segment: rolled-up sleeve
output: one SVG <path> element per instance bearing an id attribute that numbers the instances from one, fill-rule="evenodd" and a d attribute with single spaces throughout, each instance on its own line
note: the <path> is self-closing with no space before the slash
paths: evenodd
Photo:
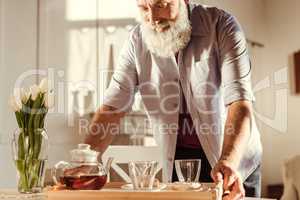
<path id="1" fill-rule="evenodd" d="M 217 33 L 219 49 L 220 60 L 221 68 L 222 85 L 224 93 L 224 101 L 226 106 L 236 101 L 241 100 L 245 100 L 254 101 L 254 96 L 252 91 L 251 82 L 251 65 L 247 50 L 247 44 L 246 39 L 240 25 L 238 23 L 235 18 L 226 12 L 222 12 L 222 14 L 218 22 Z"/>
<path id="2" fill-rule="evenodd" d="M 103 104 L 111 106 L 121 111 L 127 112 L 130 111 L 133 104 L 136 90 L 137 80 L 137 76 L 135 64 L 135 53 L 133 35 L 131 31 L 129 39 L 125 43 L 119 57 L 116 70 L 114 69 L 113 75 L 108 88 L 105 92 L 104 96 L 104 100 Z"/>

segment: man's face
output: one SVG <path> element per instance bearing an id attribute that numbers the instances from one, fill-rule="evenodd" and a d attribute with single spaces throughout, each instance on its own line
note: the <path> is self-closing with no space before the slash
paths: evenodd
<path id="1" fill-rule="evenodd" d="M 186 47 L 190 39 L 191 33 L 191 27 L 188 15 L 188 8 L 184 0 L 136 0 L 140 8 L 142 18 L 140 22 L 141 24 L 140 28 L 141 28 L 142 37 L 148 48 L 152 52 L 159 56 L 164 57 L 169 57 L 174 56 L 177 52 Z"/>
<path id="2" fill-rule="evenodd" d="M 171 21 L 175 22 L 179 12 L 179 0 L 137 0 L 137 4 L 142 15 L 143 20 L 153 29 L 157 31 L 158 32 L 163 32 L 169 29 L 170 27 L 169 22 Z"/>

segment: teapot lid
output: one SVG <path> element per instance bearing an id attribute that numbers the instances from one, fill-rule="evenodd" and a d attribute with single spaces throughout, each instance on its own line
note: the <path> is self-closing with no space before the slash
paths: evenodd
<path id="1" fill-rule="evenodd" d="M 70 151 L 71 155 L 71 162 L 83 162 L 94 163 L 98 162 L 97 158 L 99 154 L 99 152 L 95 151 L 90 149 L 90 145 L 86 144 L 78 144 L 78 148 Z"/>

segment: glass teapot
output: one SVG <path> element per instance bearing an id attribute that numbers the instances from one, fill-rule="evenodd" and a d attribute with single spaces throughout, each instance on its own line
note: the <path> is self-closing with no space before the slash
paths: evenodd
<path id="1" fill-rule="evenodd" d="M 71 162 L 61 161 L 56 164 L 53 171 L 53 180 L 56 185 L 60 184 L 65 185 L 68 189 L 79 190 L 98 190 L 102 188 L 106 184 L 107 180 L 107 175 L 109 171 L 113 158 L 109 158 L 104 168 L 102 163 L 98 161 L 99 152 L 94 151 L 90 149 L 90 145 L 86 144 L 78 144 L 78 148 L 70 151 L 71 157 Z"/>

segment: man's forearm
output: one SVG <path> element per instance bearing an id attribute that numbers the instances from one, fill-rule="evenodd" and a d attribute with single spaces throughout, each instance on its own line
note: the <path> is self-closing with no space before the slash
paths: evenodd
<path id="1" fill-rule="evenodd" d="M 241 159 L 243 155 L 246 144 L 248 142 L 251 132 L 251 107 L 251 102 L 247 101 L 238 101 L 233 103 L 229 106 L 227 118 L 225 126 L 225 133 L 222 153 L 221 160 L 225 160 L 229 162 L 236 168 L 238 168 Z"/>
<path id="2" fill-rule="evenodd" d="M 115 136 L 115 135 L 119 133 L 120 119 L 126 114 L 123 112 L 115 112 L 116 109 L 110 106 L 102 105 L 95 114 L 92 121 L 90 125 L 90 131 L 89 135 L 85 138 L 85 143 L 90 144 L 92 148 L 93 149 L 102 153 L 103 153 L 112 142 Z"/>

